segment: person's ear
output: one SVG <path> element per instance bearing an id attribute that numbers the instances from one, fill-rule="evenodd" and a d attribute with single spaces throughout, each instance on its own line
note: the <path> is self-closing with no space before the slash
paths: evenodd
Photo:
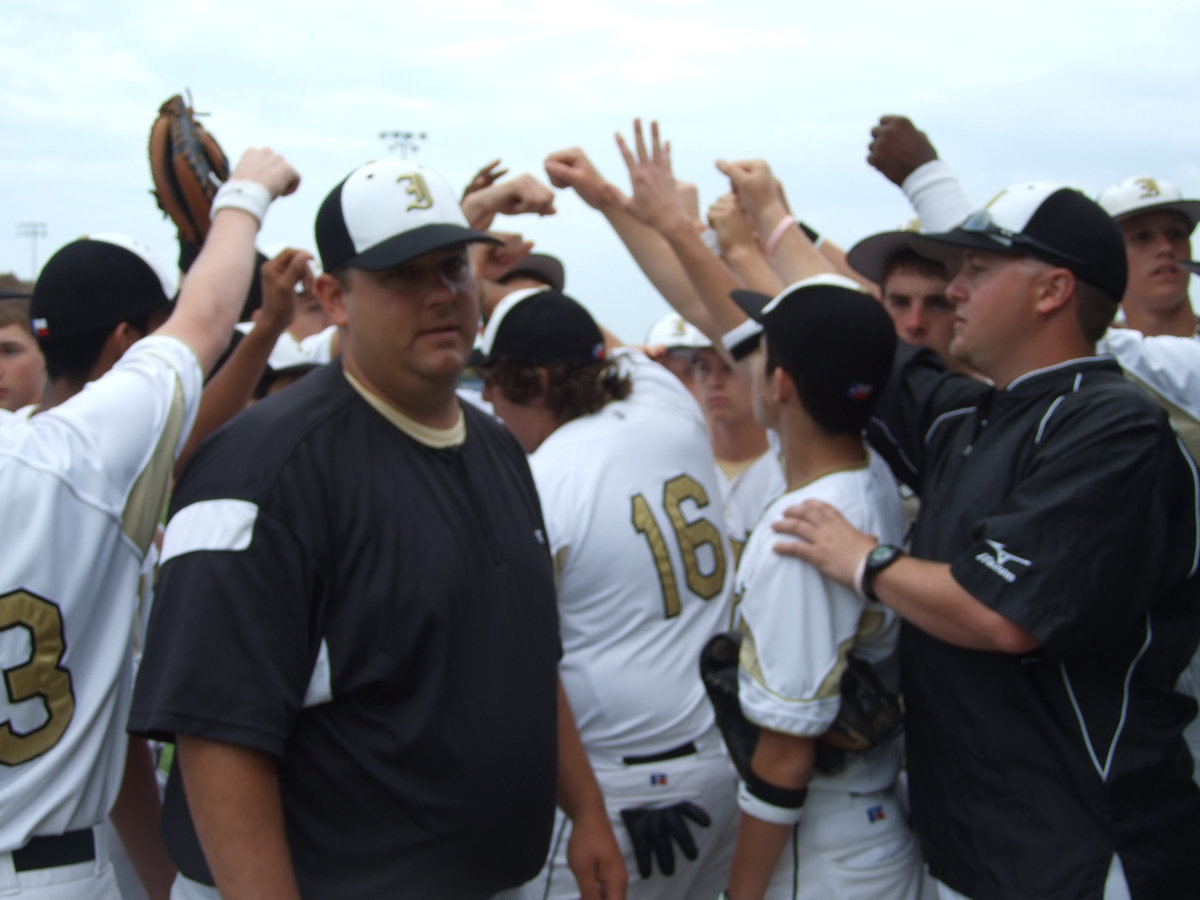
<path id="1" fill-rule="evenodd" d="M 324 272 L 316 278 L 313 288 L 327 316 L 332 323 L 341 327 L 346 327 L 348 320 L 345 301 L 348 292 L 339 279 L 328 273 Z M 349 273 L 346 277 L 353 278 L 353 274 Z"/>

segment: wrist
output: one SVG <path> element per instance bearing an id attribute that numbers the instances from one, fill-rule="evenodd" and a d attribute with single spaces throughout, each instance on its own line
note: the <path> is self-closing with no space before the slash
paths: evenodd
<path id="1" fill-rule="evenodd" d="M 795 227 L 797 221 L 794 216 L 788 214 L 783 216 L 773 228 L 766 240 L 764 244 L 764 254 L 769 257 L 774 255 L 785 235 L 787 231 Z"/>
<path id="2" fill-rule="evenodd" d="M 791 216 L 790 212 L 778 199 L 773 199 L 752 214 L 751 218 L 758 233 L 763 236 L 769 236 L 784 218 Z"/>
<path id="3" fill-rule="evenodd" d="M 853 586 L 857 593 L 865 599 L 880 602 L 873 589 L 876 578 L 887 568 L 897 561 L 904 555 L 904 551 L 895 545 L 883 544 L 878 544 L 867 552 L 857 566 Z"/>
<path id="4" fill-rule="evenodd" d="M 215 194 L 210 210 L 210 218 L 214 219 L 219 211 L 232 208 L 240 210 L 253 216 L 261 227 L 267 210 L 273 198 L 268 188 L 255 181 L 235 179 L 224 183 Z"/>
<path id="5" fill-rule="evenodd" d="M 721 255 L 732 264 L 737 264 L 750 261 L 756 258 L 760 258 L 764 255 L 762 250 L 758 247 L 757 243 L 751 240 L 735 240 L 722 250 Z"/>
<path id="6" fill-rule="evenodd" d="M 691 220 L 681 212 L 672 211 L 656 217 L 652 220 L 651 225 L 673 244 L 692 239 L 702 240 L 695 224 L 695 220 Z"/>

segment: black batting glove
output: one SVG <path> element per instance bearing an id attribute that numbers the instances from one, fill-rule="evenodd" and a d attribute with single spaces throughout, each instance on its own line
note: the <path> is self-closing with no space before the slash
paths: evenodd
<path id="1" fill-rule="evenodd" d="M 697 847 L 686 822 L 686 818 L 703 827 L 708 827 L 712 822 L 705 810 L 693 803 L 684 801 L 669 807 L 623 809 L 620 814 L 633 842 L 639 873 L 643 879 L 652 875 L 652 859 L 657 859 L 659 868 L 663 875 L 670 876 L 676 871 L 672 843 L 677 843 L 687 860 L 695 860 L 698 855 Z"/>

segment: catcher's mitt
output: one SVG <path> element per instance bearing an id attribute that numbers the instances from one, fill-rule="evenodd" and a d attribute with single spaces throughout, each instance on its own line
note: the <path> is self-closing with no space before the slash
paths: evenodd
<path id="1" fill-rule="evenodd" d="M 230 169 L 228 159 L 217 142 L 196 119 L 193 108 L 179 95 L 174 95 L 161 105 L 158 117 L 151 129 L 149 141 L 149 155 L 155 195 L 158 205 L 177 227 L 181 240 L 200 245 L 210 228 L 210 207 L 217 188 L 229 177 Z"/>

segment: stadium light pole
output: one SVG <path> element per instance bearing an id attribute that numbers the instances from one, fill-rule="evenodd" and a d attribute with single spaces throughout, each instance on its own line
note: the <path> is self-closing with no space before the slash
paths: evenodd
<path id="1" fill-rule="evenodd" d="M 419 141 L 427 140 L 427 132 L 421 132 L 391 130 L 379 131 L 379 138 L 385 142 L 389 153 L 399 149 L 401 153 L 402 159 L 407 159 L 410 151 L 416 153 L 419 149 Z"/>
<path id="2" fill-rule="evenodd" d="M 47 231 L 46 222 L 23 222 L 17 224 L 17 237 L 27 237 L 31 239 L 31 271 L 30 280 L 35 282 L 37 275 L 37 237 L 47 237 Z"/>

